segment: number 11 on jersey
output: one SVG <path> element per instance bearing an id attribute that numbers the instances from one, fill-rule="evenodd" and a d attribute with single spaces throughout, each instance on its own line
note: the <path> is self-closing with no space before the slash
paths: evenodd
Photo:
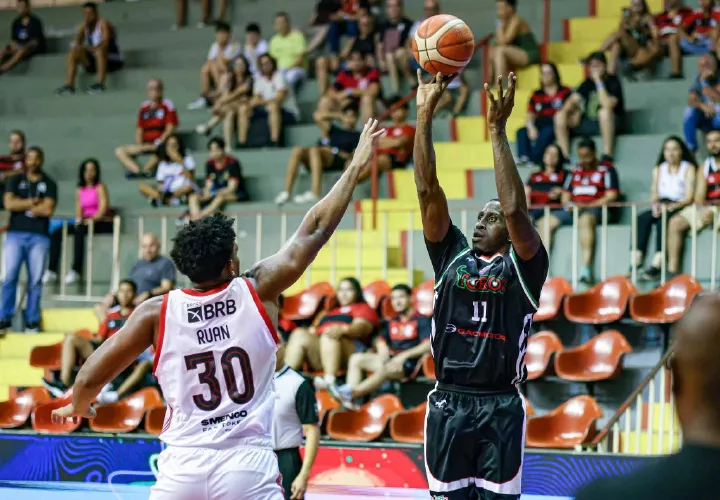
<path id="1" fill-rule="evenodd" d="M 483 323 L 487 321 L 487 301 L 478 302 L 480 301 L 473 301 L 473 309 L 474 313 L 471 319 L 471 321 L 479 322 Z M 482 317 L 479 316 L 480 305 L 482 308 Z"/>

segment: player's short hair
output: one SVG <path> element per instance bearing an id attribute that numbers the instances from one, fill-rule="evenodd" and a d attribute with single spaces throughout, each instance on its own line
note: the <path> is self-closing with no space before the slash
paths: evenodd
<path id="1" fill-rule="evenodd" d="M 406 293 L 407 295 L 411 295 L 412 293 L 412 289 L 406 284 L 398 284 L 393 287 L 391 291 L 402 291 Z"/>
<path id="2" fill-rule="evenodd" d="M 193 283 L 202 283 L 217 279 L 232 256 L 235 238 L 235 232 L 233 226 L 234 220 L 220 213 L 196 221 L 191 221 L 179 230 L 173 240 L 173 246 L 170 255 L 179 272 L 187 276 Z"/>
<path id="3" fill-rule="evenodd" d="M 596 145 L 593 139 L 589 137 L 585 137 L 581 138 L 577 145 L 577 150 L 585 148 L 589 149 L 594 152 L 596 151 Z"/>
<path id="4" fill-rule="evenodd" d="M 118 287 L 124 284 L 125 284 L 131 287 L 133 291 L 133 295 L 137 293 L 137 285 L 134 280 L 127 278 L 129 279 L 124 279 L 119 282 L 119 286 Z"/>

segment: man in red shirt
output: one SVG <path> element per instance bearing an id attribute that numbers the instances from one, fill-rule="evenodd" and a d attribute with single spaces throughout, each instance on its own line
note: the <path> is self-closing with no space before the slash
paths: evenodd
<path id="1" fill-rule="evenodd" d="M 378 160 L 377 164 L 379 172 L 385 172 L 397 168 L 403 168 L 411 161 L 415 132 L 415 127 L 407 122 L 408 108 L 408 103 L 403 101 L 402 96 L 395 96 L 389 101 L 390 116 L 392 121 L 392 125 L 386 127 L 386 133 L 379 139 Z M 359 178 L 361 182 L 367 179 L 372 174 L 370 169 Z"/>
<path id="2" fill-rule="evenodd" d="M 0 156 L 0 209 L 3 208 L 2 198 L 5 191 L 5 181 L 10 177 L 14 176 L 23 172 L 25 156 L 25 136 L 23 132 L 19 130 L 14 130 L 10 133 L 8 146 L 9 148 L 9 154 Z"/>
<path id="3" fill-rule="evenodd" d="M 668 54 L 671 62 L 671 78 L 682 78 L 682 52 L 680 46 L 681 33 L 682 29 L 689 17 L 693 15 L 693 11 L 682 4 L 682 0 L 666 0 L 666 8 L 664 12 L 658 14 L 654 17 L 653 32 L 653 37 L 658 43 L 655 44 L 656 50 L 655 57 L 660 58 Z"/>
<path id="4" fill-rule="evenodd" d="M 141 105 L 138 115 L 135 138 L 135 144 L 121 145 L 115 149 L 115 155 L 127 170 L 126 177 L 131 178 L 150 175 L 158 163 L 156 152 L 157 148 L 175 131 L 179 123 L 177 112 L 171 100 L 163 98 L 163 82 L 158 79 L 151 79 L 148 83 L 147 87 L 149 99 Z M 134 159 L 141 155 L 151 155 L 142 170 Z"/>
<path id="5" fill-rule="evenodd" d="M 368 119 L 375 115 L 376 102 L 380 92 L 380 75 L 377 69 L 369 67 L 362 53 L 354 50 L 349 56 L 347 64 L 347 70 L 341 70 L 338 74 L 334 84 L 319 101 L 318 109 L 319 113 L 337 113 L 352 101 L 359 102 L 360 118 L 361 123 L 367 122 Z"/>
<path id="6" fill-rule="evenodd" d="M 684 53 L 692 55 L 701 55 L 717 51 L 717 43 L 719 32 L 718 27 L 720 23 L 720 13 L 715 8 L 715 0 L 699 0 L 699 8 L 685 18 L 682 26 L 681 33 L 680 47 Z"/>

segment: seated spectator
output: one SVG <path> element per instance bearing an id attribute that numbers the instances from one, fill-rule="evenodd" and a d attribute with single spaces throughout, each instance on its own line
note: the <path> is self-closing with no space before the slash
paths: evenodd
<path id="1" fill-rule="evenodd" d="M 448 85 L 445 92 L 442 95 L 435 109 L 434 116 L 440 116 L 448 115 L 451 117 L 456 117 L 462 113 L 466 106 L 470 93 L 470 87 L 463 73 L 461 71 L 458 76 L 453 79 Z"/>
<path id="2" fill-rule="evenodd" d="M 495 44 L 490 50 L 490 58 L 494 77 L 491 82 L 499 75 L 507 75 L 511 69 L 516 70 L 540 63 L 541 59 L 539 48 L 528 22 L 516 13 L 517 0 L 496 0 L 497 14 Z"/>
<path id="3" fill-rule="evenodd" d="M 233 60 L 241 54 L 241 45 L 232 40 L 232 29 L 230 25 L 224 22 L 218 22 L 216 25 L 216 35 L 215 40 L 211 46 L 208 53 L 207 59 L 201 68 L 200 79 L 200 86 L 201 90 L 200 97 L 188 105 L 188 109 L 192 110 L 205 108 L 211 105 L 220 94 L 220 83 L 230 67 Z"/>
<path id="4" fill-rule="evenodd" d="M 177 17 L 176 22 L 171 29 L 176 30 L 187 25 L 187 20 L 188 0 L 175 0 Z M 201 5 L 201 20 L 197 25 L 198 28 L 202 28 L 213 23 L 213 0 L 202 0 Z M 219 21 L 225 21 L 227 14 L 228 0 L 220 0 L 219 13 L 217 19 Z"/>
<path id="5" fill-rule="evenodd" d="M 655 226 L 656 248 L 650 265 L 641 274 L 641 278 L 649 280 L 660 279 L 663 255 L 662 250 L 663 231 L 661 226 L 662 222 L 662 212 L 661 205 L 666 205 L 666 220 L 670 220 L 674 216 L 693 203 L 695 194 L 696 178 L 696 163 L 693 155 L 679 137 L 671 136 L 665 140 L 656 166 L 653 170 L 650 196 L 650 200 L 653 204 L 651 209 L 640 213 L 637 219 L 637 246 L 635 252 L 632 256 L 631 266 L 642 268 L 650 237 L 651 229 Z"/>
<path id="6" fill-rule="evenodd" d="M 351 160 L 352 154 L 359 141 L 360 133 L 356 130 L 358 119 L 358 113 L 357 106 L 353 103 L 348 103 L 340 113 L 322 112 L 318 111 L 314 115 L 315 122 L 321 131 L 321 138 L 316 145 L 309 147 L 294 146 L 287 166 L 285 190 L 278 194 L 275 201 L 278 205 L 287 203 L 299 172 L 300 165 L 304 164 L 311 171 L 311 190 L 295 196 L 292 200 L 296 203 L 314 202 L 320 198 L 322 190 L 322 175 L 325 170 L 332 171 L 343 171 Z M 334 120 L 340 121 L 342 127 L 333 124 Z"/>
<path id="7" fill-rule="evenodd" d="M 259 57 L 267 53 L 269 49 L 269 45 L 267 41 L 262 38 L 260 26 L 256 23 L 250 23 L 246 26 L 245 37 L 245 44 L 243 50 L 243 54 L 249 67 L 250 71 L 253 75 L 257 75 L 259 73 L 258 62 Z"/>
<path id="8" fill-rule="evenodd" d="M 3 208 L 2 196 L 4 195 L 6 183 L 9 178 L 22 173 L 24 168 L 25 158 L 25 136 L 23 132 L 19 130 L 14 130 L 10 132 L 8 146 L 9 150 L 9 154 L 5 155 L 0 155 L 0 209 Z"/>
<path id="9" fill-rule="evenodd" d="M 71 50 L 68 54 L 66 66 L 66 83 L 55 92 L 59 95 L 75 94 L 75 82 L 78 66 L 82 65 L 87 73 L 97 74 L 97 82 L 87 89 L 88 93 L 101 93 L 105 91 L 105 81 L 107 73 L 116 71 L 122 68 L 124 63 L 117 40 L 117 35 L 114 26 L 104 19 L 99 17 L 97 5 L 92 2 L 83 3 L 84 23 L 78 27 L 73 42 Z"/>
<path id="10" fill-rule="evenodd" d="M 226 144 L 231 144 L 235 118 L 240 107 L 249 108 L 253 87 L 253 79 L 247 59 L 241 55 L 232 64 L 232 71 L 223 76 L 220 86 L 220 95 L 212 107 L 212 115 L 209 121 L 196 127 L 196 133 L 204 135 L 209 135 L 217 124 L 223 121 L 223 133 Z M 241 144 L 247 143 L 247 122 L 243 122 L 244 130 L 238 130 L 238 139 Z M 244 113 L 248 113 L 247 108 Z"/>
<path id="11" fill-rule="evenodd" d="M 566 101 L 562 109 L 555 114 L 555 133 L 557 141 L 565 157 L 569 157 L 570 147 L 570 134 L 584 136 L 601 135 L 603 143 L 603 153 L 606 160 L 612 161 L 614 150 L 616 133 L 620 132 L 623 128 L 625 111 L 622 87 L 617 76 L 611 75 L 607 72 L 607 61 L 604 53 L 594 53 L 588 59 L 589 75 Z"/>
<path id="12" fill-rule="evenodd" d="M 652 63 L 657 50 L 656 41 L 653 37 L 653 21 L 646 0 L 632 0 L 629 8 L 623 8 L 623 14 L 618 29 L 607 38 L 597 52 L 610 52 L 610 59 L 608 65 L 608 74 L 617 75 L 617 64 L 621 58 L 629 60 L 628 73 L 645 68 Z"/>
<path id="13" fill-rule="evenodd" d="M 147 233 L 142 236 L 140 243 L 141 258 L 136 261 L 127 278 L 136 284 L 136 295 L 133 302 L 135 306 L 153 297 L 163 295 L 174 288 L 176 279 L 176 269 L 172 261 L 167 257 L 160 255 L 160 243 L 156 235 L 151 233 Z M 95 305 L 94 311 L 99 321 L 104 320 L 110 308 L 118 305 L 117 293 L 108 293 L 101 303 Z"/>
<path id="14" fill-rule="evenodd" d="M 683 126 L 685 142 L 694 154 L 698 149 L 697 130 L 705 132 L 712 129 L 720 128 L 720 76 L 718 72 L 718 58 L 713 54 L 708 54 L 698 58 L 698 67 L 699 73 L 689 91 L 688 101 L 689 105 L 685 112 Z"/>
<path id="15" fill-rule="evenodd" d="M 361 17 L 369 15 L 369 2 L 366 0 L 351 0 L 347 1 L 337 2 L 337 10 L 330 14 L 330 20 L 327 40 L 329 48 L 330 56 L 336 58 L 340 52 L 341 37 L 344 33 L 350 39 L 358 37 L 359 31 L 359 21 Z"/>
<path id="16" fill-rule="evenodd" d="M 239 201 L 248 201 L 248 197 L 240 163 L 237 159 L 225 153 L 225 142 L 219 138 L 212 138 L 208 143 L 209 158 L 206 164 L 206 171 L 204 187 L 201 193 L 191 193 L 188 198 L 190 220 L 198 220 L 223 210 L 226 204 Z"/>
<path id="17" fill-rule="evenodd" d="M 299 109 L 296 102 L 293 89 L 288 85 L 282 72 L 278 71 L 276 62 L 272 56 L 265 54 L 259 58 L 260 74 L 254 79 L 253 88 L 253 97 L 249 106 L 238 106 L 237 111 L 237 122 L 239 147 L 245 147 L 250 124 L 250 120 L 267 120 L 270 134 L 270 146 L 276 147 L 280 145 L 281 134 L 284 126 L 296 123 L 299 118 Z"/>
<path id="18" fill-rule="evenodd" d="M 195 162 L 193 158 L 187 151 L 181 138 L 173 134 L 158 149 L 159 163 L 156 172 L 156 186 L 143 183 L 139 185 L 139 192 L 150 200 L 151 206 L 156 207 L 166 205 L 179 206 L 184 198 L 196 190 L 194 175 L 195 169 Z"/>
<path id="19" fill-rule="evenodd" d="M 331 19 L 340 6 L 340 0 L 319 0 L 316 4 L 315 10 L 311 16 L 309 21 L 306 26 L 306 32 L 311 39 L 307 46 L 306 53 L 309 55 L 319 50 L 324 46 L 328 36 Z"/>
<path id="20" fill-rule="evenodd" d="M 405 168 L 412 159 L 413 147 L 415 132 L 415 127 L 407 121 L 409 106 L 408 102 L 403 102 L 403 97 L 398 95 L 388 100 L 388 106 L 390 110 L 391 125 L 385 127 L 385 134 L 378 139 L 377 164 L 378 172 L 386 172 L 392 169 Z M 371 175 L 371 169 L 366 169 L 359 178 L 359 183 L 367 180 Z"/>
<path id="21" fill-rule="evenodd" d="M 550 249 L 550 236 L 557 228 L 560 222 L 557 215 L 563 213 L 562 204 L 563 188 L 570 173 L 564 168 L 565 160 L 559 147 L 553 143 L 545 148 L 541 167 L 531 173 L 525 186 L 526 197 L 528 206 L 531 207 L 529 213 L 533 221 L 535 221 L 539 232 L 547 248 Z M 550 207 L 550 213 L 551 217 L 546 221 L 544 206 Z"/>
<path id="22" fill-rule="evenodd" d="M 312 372 L 322 370 L 324 376 L 317 376 L 314 380 L 316 389 L 324 389 L 335 383 L 338 372 L 346 365 L 349 358 L 354 352 L 364 352 L 369 346 L 371 335 L 379 321 L 377 314 L 365 301 L 360 284 L 356 278 L 350 277 L 342 280 L 337 287 L 334 308 L 321 314 L 310 328 L 299 328 L 293 331 L 288 342 L 285 358 L 287 365 L 298 371 L 302 371 L 305 363 Z"/>
<path id="23" fill-rule="evenodd" d="M 387 380 L 405 380 L 415 378 L 421 369 L 422 358 L 431 353 L 431 319 L 412 310 L 411 299 L 412 290 L 406 285 L 398 285 L 393 288 L 390 297 L 393 308 L 397 313 L 395 317 L 382 323 L 379 335 L 374 343 L 376 352 L 356 352 L 349 357 L 346 384 L 338 387 L 334 384 L 328 386 L 330 394 L 346 408 L 352 409 L 356 407 L 355 400 L 370 395 L 381 387 Z"/>
<path id="24" fill-rule="evenodd" d="M 177 128 L 179 122 L 176 110 L 172 101 L 163 97 L 163 91 L 164 87 L 162 81 L 158 79 L 153 79 L 148 82 L 147 89 L 149 99 L 143 102 L 139 111 L 136 126 L 135 143 L 127 145 L 120 146 L 115 149 L 115 156 L 127 170 L 126 174 L 127 178 L 143 177 L 151 175 L 158 162 L 157 150 Z M 142 169 L 134 159 L 145 154 L 150 156 Z"/>
<path id="25" fill-rule="evenodd" d="M 555 141 L 554 115 L 563 108 L 565 102 L 572 93 L 571 89 L 563 85 L 556 65 L 551 62 L 541 64 L 540 88 L 534 91 L 529 100 L 527 111 L 526 126 L 517 131 L 517 147 L 520 164 L 529 162 L 540 164 L 547 147 Z"/>
<path id="26" fill-rule="evenodd" d="M 270 40 L 268 53 L 273 57 L 276 62 L 276 66 L 281 72 L 286 82 L 294 91 L 307 78 L 306 44 L 305 37 L 300 31 L 292 29 L 289 16 L 286 12 L 278 12 L 276 16 L 274 25 L 276 33 Z"/>
<path id="27" fill-rule="evenodd" d="M 91 222 L 94 234 L 111 234 L 113 230 L 113 222 L 109 219 L 110 211 L 110 204 L 108 191 L 106 186 L 101 180 L 101 170 L 99 160 L 90 158 L 83 161 L 79 167 L 77 187 L 75 194 L 75 202 L 76 212 L 74 225 L 68 225 L 68 234 L 74 235 L 73 260 L 72 266 L 64 278 L 65 284 L 71 284 L 77 282 L 83 274 L 85 255 L 85 243 Z M 62 245 L 62 228 L 57 228 L 50 234 L 50 251 L 48 267 L 43 277 L 43 282 L 47 283 L 57 281 L 60 265 Z"/>
<path id="28" fill-rule="evenodd" d="M 94 351 L 106 340 L 122 328 L 134 309 L 134 302 L 137 290 L 136 284 L 131 280 L 127 279 L 120 282 L 116 295 L 117 303 L 100 322 L 98 330 L 90 340 L 76 333 L 66 333 L 63 343 L 60 362 L 60 373 L 57 379 L 42 378 L 42 383 L 54 397 L 61 397 L 71 386 L 75 369 L 79 367 L 79 360 L 87 360 Z"/>
<path id="29" fill-rule="evenodd" d="M 11 25 L 10 32 L 11 39 L 8 45 L 4 48 L 0 50 L 0 74 L 8 71 L 20 62 L 24 60 L 29 60 L 33 55 L 44 53 L 46 49 L 46 42 L 43 27 L 41 20 L 30 12 L 29 0 L 18 0 L 17 5 L 19 14 L 13 21 Z"/>
<path id="30" fill-rule="evenodd" d="M 580 274 L 580 282 L 590 285 L 594 284 L 594 275 L 593 270 L 595 243 L 595 229 L 602 219 L 602 206 L 617 200 L 619 193 L 619 182 L 616 170 L 610 163 L 598 161 L 595 144 L 592 139 L 584 138 L 578 144 L 577 148 L 578 164 L 566 177 L 562 199 L 564 210 L 551 213 L 549 222 L 550 234 L 546 235 L 545 244 L 548 249 L 551 245 L 551 238 L 555 229 L 561 225 L 572 225 L 574 216 L 571 204 L 578 208 L 579 237 L 582 254 L 582 268 Z M 545 221 L 539 220 L 538 226 L 543 227 Z"/>
<path id="31" fill-rule="evenodd" d="M 379 26 L 379 42 L 377 46 L 377 62 L 381 71 L 390 75 L 392 93 L 400 93 L 400 74 L 404 77 L 410 86 L 415 87 L 417 83 L 410 66 L 411 56 L 405 49 L 413 23 L 411 19 L 404 16 L 403 0 L 386 0 L 386 21 Z"/>
<path id="32" fill-rule="evenodd" d="M 363 123 L 375 115 L 377 100 L 381 92 L 380 83 L 380 75 L 377 69 L 369 67 L 365 59 L 359 51 L 351 52 L 347 65 L 347 69 L 339 72 L 333 86 L 321 98 L 318 104 L 318 109 L 321 113 L 336 112 L 343 108 L 352 101 L 359 101 L 360 118 Z"/>
<path id="33" fill-rule="evenodd" d="M 700 8 L 694 11 L 692 15 L 688 16 L 685 20 L 681 31 L 680 46 L 684 53 L 696 56 L 711 53 L 716 53 L 718 37 L 718 24 L 720 20 L 720 13 L 715 8 L 715 0 L 699 0 L 699 4 Z"/>
<path id="34" fill-rule="evenodd" d="M 693 15 L 693 10 L 683 5 L 681 0 L 666 0 L 665 4 L 666 6 L 665 11 L 655 16 L 653 28 L 653 35 L 655 51 L 654 58 L 656 59 L 669 55 L 671 66 L 670 78 L 677 79 L 683 78 L 682 59 L 682 51 L 680 47 L 681 31 L 688 18 Z"/>
<path id="35" fill-rule="evenodd" d="M 0 336 L 11 327 L 16 305 L 23 300 L 16 301 L 17 288 L 21 266 L 25 265 L 27 269 L 27 298 L 24 313 L 24 325 L 26 333 L 36 333 L 40 330 L 41 312 L 42 278 L 49 249 L 49 224 L 57 203 L 57 184 L 42 169 L 44 162 L 44 151 L 38 147 L 30 147 L 25 158 L 25 171 L 21 174 L 13 176 L 7 181 L 4 196 L 4 207 L 10 213 L 8 226 L 3 247 L 4 270 L 5 274 L 2 286 L 2 298 L 0 316 Z"/>
<path id="36" fill-rule="evenodd" d="M 681 269 L 681 261 L 685 236 L 687 231 L 694 228 L 698 232 L 714 224 L 714 219 L 719 216 L 718 205 L 720 205 L 720 130 L 710 130 L 706 137 L 706 145 L 709 156 L 705 161 L 701 171 L 697 171 L 694 198 L 695 208 L 691 205 L 684 208 L 677 214 L 670 218 L 667 237 L 668 259 L 667 271 L 671 276 L 679 273 Z"/>
<path id="37" fill-rule="evenodd" d="M 324 95 L 328 88 L 328 80 L 330 72 L 336 72 L 342 67 L 346 68 L 349 57 L 352 52 L 358 52 L 364 57 L 369 68 L 373 68 L 377 67 L 375 59 L 377 45 L 379 37 L 374 27 L 374 21 L 371 15 L 367 14 L 363 14 L 358 21 L 358 34 L 352 38 L 348 39 L 342 51 L 339 55 L 335 54 L 317 58 L 315 62 L 316 76 L 318 83 L 320 95 Z"/>
<path id="38" fill-rule="evenodd" d="M 297 328 L 297 324 L 283 315 L 282 311 L 284 299 L 283 295 L 278 296 L 278 308 L 279 312 L 278 317 L 278 331 L 279 335 L 282 340 L 283 352 L 282 361 L 284 365 L 284 344 L 288 341 L 290 333 Z M 278 361 L 280 361 L 280 357 L 278 354 Z"/>
<path id="39" fill-rule="evenodd" d="M 103 405 L 115 403 L 133 392 L 156 382 L 152 374 L 154 358 L 153 348 L 151 346 L 138 356 L 135 361 L 114 380 L 109 384 L 102 388 L 101 392 L 97 397 L 97 403 Z"/>

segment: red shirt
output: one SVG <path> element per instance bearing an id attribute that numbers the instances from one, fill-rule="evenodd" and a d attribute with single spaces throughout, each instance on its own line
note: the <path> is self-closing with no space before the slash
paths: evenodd
<path id="1" fill-rule="evenodd" d="M 378 70 L 373 68 L 368 71 L 365 75 L 354 75 L 352 72 L 345 70 L 340 71 L 336 78 L 334 87 L 338 90 L 356 89 L 363 90 L 367 88 L 374 83 L 379 83 L 380 77 Z"/>
<path id="2" fill-rule="evenodd" d="M 564 190 L 570 192 L 572 201 L 579 203 L 587 203 L 599 200 L 608 192 L 619 191 L 619 182 L 616 170 L 612 165 L 604 164 L 598 164 L 595 168 L 586 170 L 580 167 L 576 167 L 566 179 Z"/>
<path id="3" fill-rule="evenodd" d="M 149 101 L 145 101 L 141 106 L 138 114 L 137 125 L 142 131 L 142 143 L 152 143 L 160 137 L 161 137 L 167 125 L 170 124 L 177 126 L 179 122 L 176 110 L 172 102 L 168 99 L 163 99 L 156 107 Z"/>
<path id="4" fill-rule="evenodd" d="M 431 336 L 431 318 L 414 313 L 409 319 L 405 320 L 399 316 L 394 317 L 386 322 L 381 329 L 380 336 L 388 345 L 392 353 L 396 354 L 414 347 L 422 342 L 430 340 Z"/>
<path id="5" fill-rule="evenodd" d="M 706 200 L 716 203 L 720 202 L 720 170 L 711 156 L 705 163 L 703 169 L 703 174 L 707 185 L 706 196 Z"/>
<path id="6" fill-rule="evenodd" d="M 531 205 L 536 205 L 559 204 L 559 200 L 549 200 L 549 194 L 552 189 L 558 187 L 562 188 L 569 173 L 566 169 L 561 169 L 548 175 L 544 170 L 531 173 L 527 183 L 531 190 L 530 201 Z"/>
<path id="7" fill-rule="evenodd" d="M 412 153 L 414 137 L 415 135 L 415 127 L 407 123 L 400 125 L 393 125 L 386 127 L 386 136 L 389 138 L 396 139 L 404 136 L 409 138 L 409 140 L 404 147 L 382 148 L 378 149 L 378 154 L 389 154 L 395 156 L 399 162 L 404 163 L 408 160 Z"/>
<path id="8" fill-rule="evenodd" d="M 98 330 L 98 336 L 107 339 L 121 329 L 124 325 L 132 312 L 132 308 L 126 316 L 121 314 L 121 309 L 119 306 L 110 310 L 101 324 Z"/>
<path id="9" fill-rule="evenodd" d="M 688 33 L 706 34 L 716 28 L 717 28 L 720 21 L 720 11 L 714 9 L 708 17 L 702 10 L 695 10 L 692 14 L 687 16 L 684 20 L 684 25 Z"/>
<path id="10" fill-rule="evenodd" d="M 296 323 L 282 316 L 279 316 L 278 323 L 278 329 L 282 333 L 284 337 L 290 334 L 293 330 L 297 328 Z"/>
<path id="11" fill-rule="evenodd" d="M 662 38 L 678 33 L 678 27 L 685 25 L 688 18 L 694 14 L 692 9 L 683 5 L 676 11 L 674 15 L 667 11 L 661 13 L 655 16 L 654 21 L 654 25 L 658 31 L 658 35 Z"/>
<path id="12" fill-rule="evenodd" d="M 367 0 L 342 0 L 342 9 L 345 13 L 350 14 L 355 14 L 358 10 L 363 9 L 369 9 Z"/>
<path id="13" fill-rule="evenodd" d="M 360 302 L 341 307 L 337 307 L 327 312 L 320 320 L 316 328 L 316 333 L 319 335 L 332 326 L 339 325 L 349 325 L 355 319 L 360 318 L 365 319 L 370 322 L 373 326 L 377 326 L 379 322 L 378 314 L 366 303 Z"/>
<path id="14" fill-rule="evenodd" d="M 24 167 L 24 159 L 25 157 L 24 154 L 16 158 L 12 155 L 6 155 L 0 156 L 0 171 L 8 171 L 19 170 Z"/>
<path id="15" fill-rule="evenodd" d="M 535 91 L 530 98 L 528 105 L 528 112 L 533 113 L 536 117 L 535 121 L 537 126 L 541 126 L 545 124 L 552 124 L 552 119 L 558 110 L 560 110 L 567 99 L 573 92 L 569 87 L 561 86 L 554 95 L 546 94 L 542 88 Z"/>

